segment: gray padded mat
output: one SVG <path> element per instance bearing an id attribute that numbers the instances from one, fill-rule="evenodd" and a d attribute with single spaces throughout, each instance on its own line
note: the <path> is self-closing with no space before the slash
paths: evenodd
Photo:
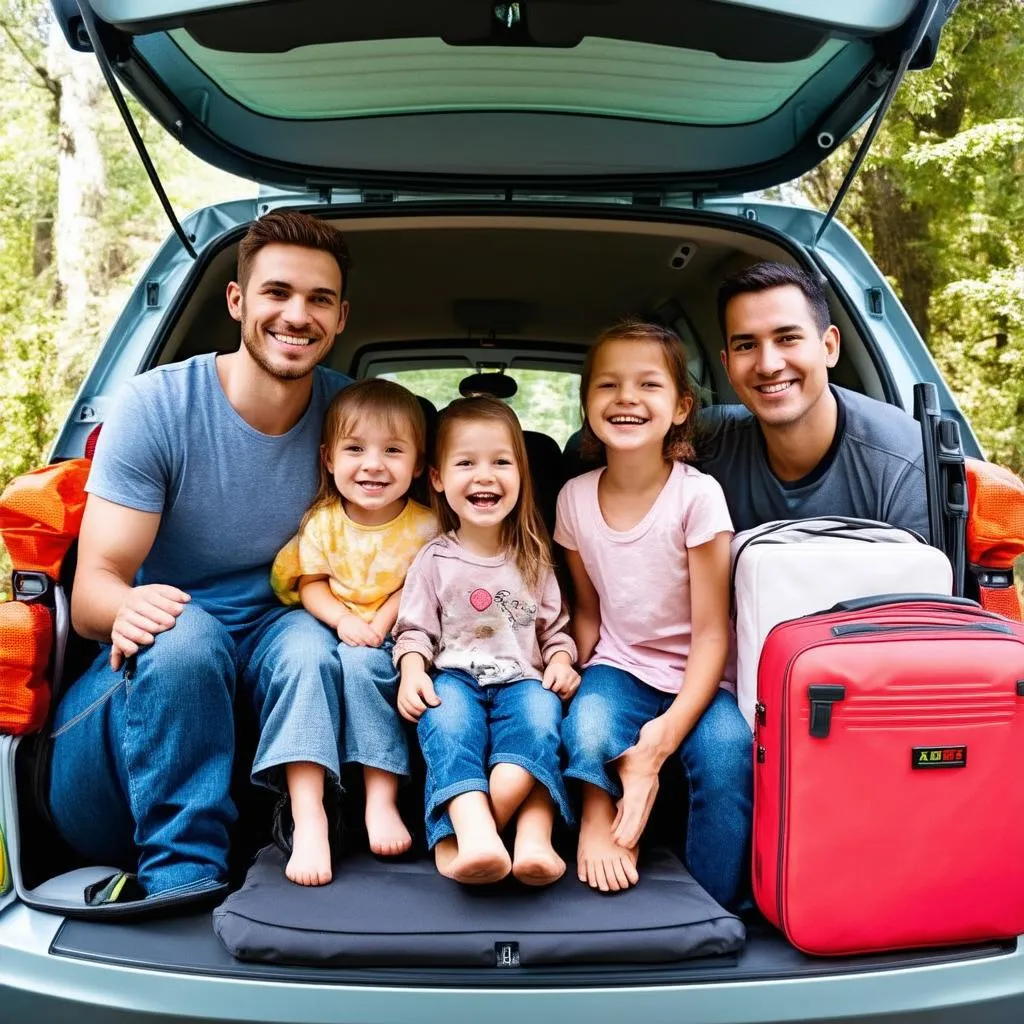
<path id="1" fill-rule="evenodd" d="M 424 966 L 529 966 L 551 964 L 666 963 L 739 951 L 746 936 L 741 920 L 724 910 L 693 880 L 679 860 L 667 852 L 656 851 L 642 860 L 640 885 L 611 896 L 592 892 L 569 872 L 553 886 L 535 890 L 510 880 L 493 886 L 463 887 L 437 874 L 431 861 L 385 862 L 365 854 L 341 861 L 329 886 L 308 888 L 292 884 L 283 876 L 284 855 L 273 846 L 261 850 L 242 887 L 214 911 L 214 929 L 228 951 L 241 960 L 301 965 Z"/>

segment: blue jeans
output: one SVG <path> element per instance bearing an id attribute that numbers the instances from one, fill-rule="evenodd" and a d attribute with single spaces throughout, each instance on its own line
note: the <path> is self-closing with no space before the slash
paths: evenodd
<path id="1" fill-rule="evenodd" d="M 405 728 L 396 708 L 399 674 L 392 661 L 393 641 L 389 636 L 380 647 L 352 646 L 342 642 L 338 647 L 343 682 L 344 726 L 343 764 L 356 763 L 402 776 L 409 775 L 409 756 Z"/>
<path id="2" fill-rule="evenodd" d="M 734 905 L 744 881 L 752 824 L 752 736 L 732 694 L 720 689 L 678 750 L 689 788 L 689 811 L 684 859 L 694 878 L 723 906 Z M 562 735 L 568 758 L 567 776 L 595 785 L 617 799 L 622 792 L 617 773 L 608 765 L 637 741 L 642 725 L 667 711 L 675 696 L 653 689 L 625 671 L 604 664 L 587 668 L 564 721 Z"/>
<path id="3" fill-rule="evenodd" d="M 534 679 L 484 687 L 463 671 L 441 672 L 434 680 L 434 688 L 442 704 L 426 710 L 419 721 L 417 731 L 426 764 L 425 809 L 427 840 L 430 847 L 455 832 L 445 806 L 455 797 L 470 791 L 488 792 L 489 770 L 501 762 L 520 766 L 547 788 L 559 812 L 568 823 L 573 819 L 560 769 L 560 725 L 562 717 L 561 699 Z"/>
<path id="4" fill-rule="evenodd" d="M 247 631 L 233 633 L 196 604 L 187 604 L 171 629 L 156 636 L 154 644 L 139 651 L 133 671 L 111 671 L 107 647 L 63 696 L 55 716 L 50 808 L 60 833 L 73 848 L 93 862 L 137 866 L 139 881 L 147 895 L 200 891 L 222 882 L 226 873 L 230 828 L 237 814 L 229 793 L 234 746 L 234 702 L 236 683 L 257 714 L 260 736 L 252 770 L 253 781 L 279 786 L 282 765 L 296 760 L 320 763 L 336 781 L 339 770 L 340 681 L 336 635 L 303 610 L 271 609 Z"/>

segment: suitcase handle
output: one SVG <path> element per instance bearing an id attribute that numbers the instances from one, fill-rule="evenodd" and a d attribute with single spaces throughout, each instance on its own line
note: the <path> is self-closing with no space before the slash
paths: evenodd
<path id="1" fill-rule="evenodd" d="M 896 593 L 857 598 L 839 602 L 827 610 L 831 612 L 854 612 L 887 605 L 922 602 L 941 605 L 949 611 L 957 611 L 967 614 L 976 614 L 987 615 L 978 603 L 967 598 L 925 593 Z"/>

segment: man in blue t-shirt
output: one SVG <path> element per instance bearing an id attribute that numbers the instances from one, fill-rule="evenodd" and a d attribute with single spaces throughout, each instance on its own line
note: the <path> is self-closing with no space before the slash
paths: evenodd
<path id="1" fill-rule="evenodd" d="M 238 249 L 238 280 L 227 285 L 228 313 L 241 324 L 241 346 L 227 355 L 206 354 L 146 372 L 127 383 L 101 433 L 89 479 L 71 611 L 75 631 L 105 645 L 97 659 L 66 692 L 56 713 L 50 803 L 58 831 L 83 857 L 137 873 L 136 886 L 118 881 L 101 890 L 97 900 L 123 898 L 126 892 L 161 898 L 218 890 L 225 882 L 230 827 L 237 814 L 228 793 L 234 749 L 234 697 L 250 704 L 261 727 L 252 772 L 253 780 L 279 789 L 281 766 L 295 761 L 319 764 L 337 787 L 341 673 L 334 634 L 302 609 L 285 609 L 270 591 L 269 568 L 275 554 L 296 530 L 317 489 L 320 434 L 325 407 L 349 378 L 319 366 L 346 324 L 349 255 L 341 232 L 308 215 L 286 210 L 254 222 Z M 303 727 L 280 727 L 282 717 Z"/>
<path id="2" fill-rule="evenodd" d="M 725 343 L 721 358 L 731 384 L 743 407 L 715 407 L 701 413 L 698 446 L 699 465 L 722 485 L 737 532 L 774 520 L 840 515 L 877 520 L 929 535 L 920 425 L 903 410 L 828 383 L 828 370 L 838 362 L 840 339 L 838 330 L 831 322 L 826 296 L 818 283 L 804 271 L 782 263 L 762 262 L 725 281 L 718 292 L 719 319 Z"/>

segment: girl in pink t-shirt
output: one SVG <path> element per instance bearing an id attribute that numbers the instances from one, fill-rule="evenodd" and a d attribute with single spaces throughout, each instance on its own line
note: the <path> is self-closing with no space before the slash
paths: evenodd
<path id="1" fill-rule="evenodd" d="M 588 353 L 581 378 L 581 400 L 585 413 L 581 453 L 602 459 L 605 465 L 570 481 L 559 494 L 554 539 L 564 548 L 575 589 L 573 625 L 584 677 L 563 724 L 563 741 L 569 759 L 566 775 L 582 781 L 583 805 L 577 867 L 580 880 L 601 891 L 618 891 L 637 883 L 637 847 L 658 792 L 660 768 L 672 757 L 680 757 L 690 790 L 685 860 L 696 880 L 723 905 L 735 903 L 744 874 L 751 822 L 751 734 L 723 677 L 729 646 L 729 591 L 731 520 L 719 483 L 682 461 L 691 456 L 693 396 L 688 380 L 686 352 L 674 332 L 654 324 L 628 320 L 604 333 Z"/>

